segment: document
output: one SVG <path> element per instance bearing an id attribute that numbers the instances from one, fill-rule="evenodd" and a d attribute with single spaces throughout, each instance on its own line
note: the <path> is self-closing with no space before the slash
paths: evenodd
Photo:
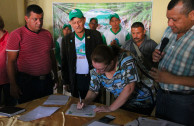
<path id="1" fill-rule="evenodd" d="M 93 121 L 93 122 L 85 126 L 119 126 L 117 125 L 107 124 L 97 121 Z"/>
<path id="2" fill-rule="evenodd" d="M 96 113 L 93 111 L 96 107 L 95 105 L 88 105 L 82 109 L 78 110 L 77 108 L 77 104 L 72 104 L 68 110 L 67 110 L 65 114 L 67 115 L 71 115 L 85 117 L 94 117 Z"/>
<path id="3" fill-rule="evenodd" d="M 11 106 L 7 106 L 0 108 L 0 115 L 6 116 L 10 117 L 21 113 L 25 111 L 25 109 L 23 108 Z"/>
<path id="4" fill-rule="evenodd" d="M 125 126 L 137 126 L 137 125 L 141 126 L 139 125 L 144 126 L 185 126 L 183 125 L 172 122 L 160 119 L 155 119 L 157 120 L 141 117 L 139 117 L 139 118 L 135 120 L 124 125 Z"/>
<path id="5" fill-rule="evenodd" d="M 25 121 L 30 121 L 45 117 L 49 116 L 54 113 L 54 112 L 60 108 L 61 107 L 50 107 L 38 106 L 38 107 L 31 111 L 17 118 L 20 120 Z"/>
<path id="6" fill-rule="evenodd" d="M 69 96 L 61 95 L 50 95 L 47 100 L 42 104 L 45 105 L 64 105 L 68 102 Z"/>

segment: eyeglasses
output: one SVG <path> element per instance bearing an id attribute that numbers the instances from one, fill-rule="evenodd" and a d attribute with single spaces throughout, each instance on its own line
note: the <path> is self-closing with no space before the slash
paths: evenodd
<path id="1" fill-rule="evenodd" d="M 106 70 L 108 66 L 107 64 L 104 68 L 100 69 L 98 69 L 94 67 L 96 70 L 97 71 L 103 72 L 106 71 Z"/>

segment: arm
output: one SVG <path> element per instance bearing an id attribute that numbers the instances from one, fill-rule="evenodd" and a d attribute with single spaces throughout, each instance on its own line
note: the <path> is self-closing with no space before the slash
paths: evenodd
<path id="1" fill-rule="evenodd" d="M 55 84 L 56 82 L 58 86 L 58 84 L 59 83 L 57 70 L 56 59 L 54 54 L 54 50 L 51 50 L 50 57 L 51 57 L 52 65 L 52 71 L 53 69 Z"/>
<path id="2" fill-rule="evenodd" d="M 167 70 L 159 70 L 155 68 L 152 68 L 150 72 L 150 75 L 158 82 L 160 82 L 170 84 L 176 84 L 192 87 L 194 87 L 194 76 L 189 77 L 183 76 L 179 76 L 172 74 L 171 73 L 166 71 Z"/>
<path id="3" fill-rule="evenodd" d="M 85 106 L 90 103 L 97 97 L 98 93 L 94 92 L 90 90 L 88 90 L 87 94 L 84 101 L 81 102 L 83 103 L 78 102 L 77 107 L 77 109 L 81 109 Z"/>
<path id="4" fill-rule="evenodd" d="M 18 51 L 12 52 L 14 51 L 8 51 L 7 54 L 8 58 L 7 67 L 7 71 L 10 82 L 10 92 L 11 96 L 12 96 L 17 99 L 18 99 L 20 94 L 22 94 L 17 84 L 16 83 L 16 77 L 15 79 L 16 71 L 16 64 L 18 53 Z"/>
<path id="5" fill-rule="evenodd" d="M 131 83 L 126 85 L 123 90 L 117 98 L 109 107 L 105 106 L 98 107 L 93 111 L 98 112 L 109 112 L 114 111 L 121 107 L 128 99 L 134 90 L 135 86 L 135 82 L 133 82 Z"/>

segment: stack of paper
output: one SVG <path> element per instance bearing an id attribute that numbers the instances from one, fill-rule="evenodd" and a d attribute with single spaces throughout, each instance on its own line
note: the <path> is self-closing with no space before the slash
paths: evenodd
<path id="1" fill-rule="evenodd" d="M 50 95 L 47 100 L 42 104 L 45 105 L 65 105 L 67 102 L 69 98 L 69 96 L 61 95 Z"/>
<path id="2" fill-rule="evenodd" d="M 59 109 L 59 107 L 48 107 L 38 106 L 38 107 L 31 111 L 19 117 L 18 119 L 24 121 L 30 121 L 45 117 L 49 116 L 55 112 L 55 111 Z"/>

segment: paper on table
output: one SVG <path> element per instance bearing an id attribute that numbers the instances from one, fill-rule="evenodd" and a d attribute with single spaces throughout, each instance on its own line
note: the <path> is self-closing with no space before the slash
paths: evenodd
<path id="1" fill-rule="evenodd" d="M 183 125 L 168 121 L 160 119 L 157 119 L 155 120 L 142 117 L 139 117 L 138 119 L 131 122 L 129 122 L 123 126 L 135 126 L 139 125 L 146 126 L 183 126 Z"/>
<path id="2" fill-rule="evenodd" d="M 77 109 L 77 104 L 72 104 L 68 110 L 67 110 L 65 114 L 67 115 L 71 115 L 85 117 L 94 117 L 96 113 L 92 110 L 95 108 L 97 107 L 94 105 L 88 105 L 82 109 L 80 110 Z"/>
<path id="3" fill-rule="evenodd" d="M 30 121 L 45 117 L 49 116 L 55 112 L 56 110 L 60 108 L 61 107 L 50 107 L 38 106 L 38 107 L 31 111 L 19 117 L 18 119 L 24 121 Z"/>
<path id="4" fill-rule="evenodd" d="M 91 123 L 86 126 L 117 126 L 119 125 L 115 125 L 107 124 L 97 121 L 95 121 Z"/>
<path id="5" fill-rule="evenodd" d="M 50 95 L 47 100 L 42 104 L 45 105 L 65 105 L 67 102 L 69 98 L 69 96 L 61 95 Z"/>

